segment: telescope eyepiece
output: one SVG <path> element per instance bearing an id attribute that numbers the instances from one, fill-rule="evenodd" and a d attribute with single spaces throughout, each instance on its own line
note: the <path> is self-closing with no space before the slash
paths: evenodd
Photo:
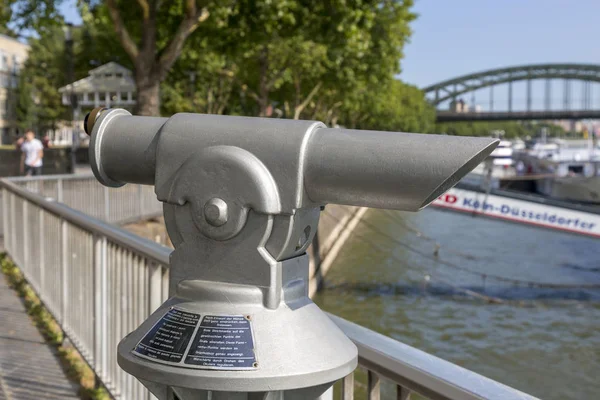
<path id="1" fill-rule="evenodd" d="M 85 133 L 90 137 L 95 123 L 98 118 L 103 111 L 107 110 L 107 108 L 103 107 L 97 107 L 87 114 L 86 115 L 84 119 L 84 129 Z"/>

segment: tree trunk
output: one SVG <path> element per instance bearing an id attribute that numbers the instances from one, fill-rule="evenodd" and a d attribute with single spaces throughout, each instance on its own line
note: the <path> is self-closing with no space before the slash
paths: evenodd
<path id="1" fill-rule="evenodd" d="M 136 73 L 137 99 L 136 105 L 134 109 L 134 114 L 148 116 L 160 116 L 160 81 L 156 78 L 148 75 Z"/>

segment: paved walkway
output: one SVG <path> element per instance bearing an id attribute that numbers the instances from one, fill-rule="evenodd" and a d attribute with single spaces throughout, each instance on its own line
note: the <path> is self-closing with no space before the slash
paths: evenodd
<path id="1" fill-rule="evenodd" d="M 52 399 L 79 399 L 76 386 L 67 379 L 52 348 L 46 344 L 41 334 L 33 324 L 26 312 L 23 304 L 14 291 L 7 284 L 4 276 L 0 276 L 0 400 L 29 400 Z"/>

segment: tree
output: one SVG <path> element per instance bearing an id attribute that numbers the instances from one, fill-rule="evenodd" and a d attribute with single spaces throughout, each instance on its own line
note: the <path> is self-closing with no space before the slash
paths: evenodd
<path id="1" fill-rule="evenodd" d="M 169 70 L 180 55 L 186 40 L 209 15 L 209 7 L 199 7 L 195 0 L 187 0 L 180 2 L 163 2 L 155 0 L 136 0 L 137 8 L 131 6 L 131 1 L 106 0 L 96 8 L 101 23 L 106 24 L 103 13 L 107 12 L 117 37 L 121 45 L 134 67 L 134 76 L 137 88 L 137 102 L 136 113 L 143 115 L 160 115 L 160 84 L 166 77 Z"/>
<path id="2" fill-rule="evenodd" d="M 67 84 L 65 73 L 67 60 L 64 56 L 64 35 L 61 28 L 56 27 L 48 29 L 44 35 L 36 39 L 30 39 L 31 50 L 28 58 L 24 64 L 19 77 L 19 93 L 16 107 L 18 124 L 21 129 L 34 128 L 41 133 L 48 129 L 55 128 L 59 120 L 70 119 L 68 115 L 68 109 L 62 105 L 62 98 L 56 89 Z"/>
<path id="3" fill-rule="evenodd" d="M 239 107 L 240 103 L 234 96 L 234 86 L 232 80 L 220 72 L 227 68 L 228 59 L 221 54 L 206 50 L 201 52 L 195 51 L 185 52 L 174 69 L 161 87 L 162 107 L 163 112 L 168 115 L 178 112 L 192 112 L 212 114 L 237 113 L 244 113 Z"/>
<path id="4" fill-rule="evenodd" d="M 15 36 L 15 32 L 9 27 L 9 23 L 12 21 L 13 11 L 11 5 L 13 4 L 9 1 L 3 0 L 5 1 L 0 2 L 0 34 L 2 34 L 13 37 Z"/>
<path id="5" fill-rule="evenodd" d="M 340 111 L 340 123 L 350 128 L 396 131 L 430 133 L 434 130 L 435 120 L 435 109 L 426 101 L 424 93 L 416 87 L 397 80 L 394 80 L 384 85 L 365 87 L 354 93 L 353 97 L 343 104 Z"/>
<path id="6" fill-rule="evenodd" d="M 64 20 L 58 11 L 58 7 L 63 0 L 2 0 L 3 20 L 9 26 L 11 26 L 11 30 L 16 35 L 28 30 L 32 30 L 41 36 L 45 33 L 57 27 L 63 26 Z"/>
<path id="7" fill-rule="evenodd" d="M 205 6 L 199 6 L 197 0 L 166 1 L 154 0 L 137 0 L 134 7 L 131 0 L 80 0 L 80 9 L 91 14 L 86 23 L 95 24 L 97 31 L 113 31 L 118 42 L 132 64 L 138 93 L 136 112 L 143 115 L 159 115 L 160 99 L 159 92 L 160 84 L 166 77 L 168 72 L 180 55 L 186 40 L 209 16 L 212 8 L 227 8 L 226 1 L 205 2 Z M 19 27 L 34 29 L 39 33 L 61 21 L 57 9 L 62 0 L 8 0 L 17 11 L 11 18 Z"/>
<path id="8" fill-rule="evenodd" d="M 413 0 L 232 0 L 224 1 L 208 0 L 201 6 L 194 0 L 166 2 L 158 0 L 138 0 L 134 3 L 123 0 L 78 0 L 83 20 L 83 56 L 77 58 L 77 68 L 92 67 L 108 61 L 115 61 L 134 69 L 138 92 L 138 114 L 158 114 L 160 109 L 160 86 L 163 91 L 163 112 L 170 113 L 184 110 L 214 113 L 241 114 L 267 116 L 275 106 L 281 115 L 290 118 L 319 118 L 331 124 L 339 122 L 352 126 L 374 123 L 376 119 L 364 112 L 365 105 L 377 101 L 371 95 L 378 93 L 407 101 L 413 97 L 406 88 L 397 93 L 394 75 L 400 72 L 399 61 L 403 55 L 403 47 L 410 34 L 409 23 L 416 17 L 411 11 Z M 57 13 L 55 0 L 8 0 L 19 5 L 16 20 L 22 21 L 21 26 L 39 26 L 42 33 L 55 23 L 47 20 Z M 404 108 L 417 107 L 419 99 Z M 388 125 L 400 126 L 396 119 Z M 384 108 L 381 101 L 378 106 L 383 114 Z"/>
<path id="9" fill-rule="evenodd" d="M 364 111 L 368 111 L 364 96 L 375 96 L 387 91 L 394 85 L 394 76 L 400 72 L 400 61 L 403 56 L 403 48 L 411 33 L 409 25 L 417 16 L 411 11 L 413 4 L 412 0 L 405 1 L 376 1 L 356 2 L 355 7 L 350 11 L 339 6 L 325 13 L 330 20 L 325 25 L 335 27 L 336 31 L 343 32 L 343 35 L 334 35 L 330 32 L 326 32 L 326 37 L 333 37 L 334 41 L 330 45 L 334 67 L 325 78 L 332 90 L 325 90 L 326 99 L 317 99 L 315 106 L 316 115 L 320 115 L 326 120 L 334 123 L 338 121 L 347 126 L 356 126 L 359 119 L 364 118 Z"/>
<path id="10" fill-rule="evenodd" d="M 231 78 L 242 91 L 244 96 L 256 105 L 255 115 L 265 116 L 274 104 L 283 110 L 287 118 L 310 118 L 316 114 L 332 114 L 340 101 L 362 81 L 369 82 L 389 81 L 399 70 L 399 60 L 402 56 L 402 47 L 410 34 L 409 23 L 415 17 L 410 11 L 413 1 L 381 0 L 359 1 L 337 0 L 322 1 L 304 0 L 270 1 L 266 0 L 240 0 L 224 20 L 227 30 L 227 39 L 221 40 L 218 51 L 226 55 L 233 62 L 222 74 Z M 201 40 L 201 35 L 192 40 Z"/>
<path id="11" fill-rule="evenodd" d="M 565 132 L 563 128 L 555 124 L 543 122 L 539 123 L 507 121 L 487 122 L 481 120 L 476 122 L 461 122 L 441 123 L 436 125 L 436 131 L 440 133 L 446 133 L 451 135 L 466 136 L 490 136 L 493 131 L 504 131 L 504 137 L 508 139 L 528 136 L 533 137 L 538 136 L 542 128 L 548 128 L 548 136 L 562 136 Z"/>

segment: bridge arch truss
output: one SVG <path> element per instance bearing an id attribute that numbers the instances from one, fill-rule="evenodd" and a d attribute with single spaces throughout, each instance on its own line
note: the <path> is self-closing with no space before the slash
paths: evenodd
<path id="1" fill-rule="evenodd" d="M 512 83 L 518 81 L 527 81 L 527 111 L 531 111 L 532 97 L 531 81 L 536 80 L 546 80 L 544 97 L 545 109 L 550 110 L 552 80 L 564 80 L 563 99 L 563 108 L 567 109 L 571 108 L 571 81 L 582 81 L 582 109 L 591 108 L 592 102 L 591 83 L 600 83 L 600 65 L 586 64 L 570 64 L 543 64 L 527 65 L 496 69 L 465 75 L 422 88 L 428 98 L 435 107 L 448 100 L 455 100 L 460 96 L 484 88 L 508 83 L 508 110 L 512 113 Z"/>

